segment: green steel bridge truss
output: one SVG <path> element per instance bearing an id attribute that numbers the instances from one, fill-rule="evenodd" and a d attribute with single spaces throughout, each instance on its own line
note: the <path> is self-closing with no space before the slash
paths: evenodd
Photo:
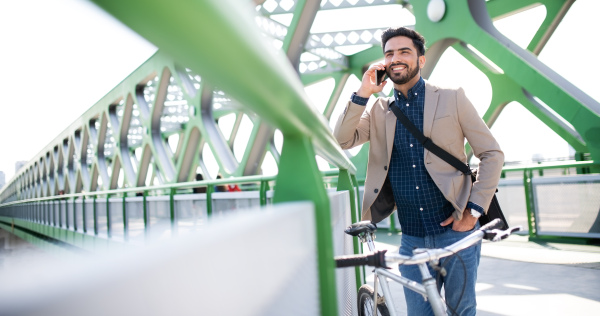
<path id="1" fill-rule="evenodd" d="M 193 181 L 198 172 L 211 181 L 217 173 L 226 178 L 260 175 L 266 156 L 278 165 L 274 202 L 311 199 L 315 204 L 319 245 L 332 245 L 328 200 L 315 156 L 320 156 L 339 171 L 338 188 L 353 190 L 365 173 L 367 146 L 350 159 L 338 146 L 330 131 L 328 122 L 349 77 L 355 74 L 359 79 L 368 65 L 382 58 L 379 36 L 383 29 L 365 29 L 326 33 L 310 33 L 311 25 L 319 11 L 365 6 L 400 7 L 414 16 L 416 23 L 412 26 L 428 39 L 427 64 L 422 73 L 428 79 L 445 49 L 452 47 L 488 77 L 493 89 L 492 100 L 483 118 L 491 126 L 508 103 L 517 101 L 576 149 L 578 159 L 600 160 L 600 104 L 537 59 L 539 54 L 575 0 L 463 0 L 445 1 L 445 10 L 440 21 L 428 17 L 428 6 L 444 1 L 340 0 L 255 0 L 151 1 L 133 0 L 124 2 L 95 0 L 98 5 L 157 46 L 159 51 L 108 93 L 43 149 L 0 192 L 0 204 L 70 194 L 97 192 L 107 194 L 153 187 L 176 188 L 177 184 Z M 520 48 L 495 29 L 491 21 L 542 5 L 546 8 L 546 16 L 526 49 Z M 336 314 L 334 280 L 331 247 L 321 246 L 319 252 L 323 316 Z M 333 77 L 335 84 L 324 111 L 316 111 L 303 87 Z M 342 54 L 335 48 L 362 44 L 366 48 L 354 54 Z M 278 14 L 292 14 L 290 25 L 284 25 L 270 18 Z M 207 160 L 215 160 L 219 170 L 208 170 Z M 279 135 L 284 139 L 281 147 L 275 142 Z M 234 127 L 223 130 L 224 120 Z"/>
<path id="2" fill-rule="evenodd" d="M 559 0 L 527 1 L 496 0 L 487 2 L 476 0 L 447 2 L 444 17 L 438 22 L 432 22 L 427 15 L 428 1 L 280 1 L 268 0 L 258 4 L 252 22 L 246 11 L 252 10 L 243 5 L 215 5 L 213 17 L 206 14 L 209 4 L 168 4 L 132 3 L 125 7 L 97 0 L 101 6 L 158 46 L 160 50 L 72 124 L 23 168 L 0 193 L 0 202 L 73 193 L 193 181 L 197 171 L 209 180 L 219 173 L 225 177 L 261 174 L 264 160 L 280 163 L 282 149 L 274 139 L 307 131 L 316 145 L 317 153 L 334 165 L 336 160 L 347 162 L 335 145 L 326 124 L 350 75 L 360 78 L 367 65 L 382 58 L 379 37 L 382 29 L 353 30 L 327 33 L 309 33 L 317 11 L 376 5 L 400 6 L 414 14 L 416 23 L 414 27 L 428 39 L 427 63 L 422 76 L 428 78 L 443 52 L 451 46 L 486 75 L 493 88 L 492 100 L 483 118 L 491 126 L 508 103 L 517 101 L 576 149 L 578 159 L 597 160 L 600 155 L 600 104 L 542 63 L 536 58 L 574 1 Z M 491 20 L 544 5 L 546 16 L 527 48 L 519 48 L 494 28 Z M 289 81 L 297 81 L 298 74 L 304 86 L 332 77 L 336 82 L 324 112 L 317 114 L 298 84 L 290 86 Z M 359 179 L 364 178 L 367 145 L 352 159 Z M 249 25 L 242 27 L 240 21 L 220 16 L 218 10 L 239 11 Z M 337 51 L 337 46 L 372 45 L 350 56 Z M 269 18 L 278 14 L 293 14 L 289 27 Z M 257 34 L 261 34 L 282 48 L 278 52 L 258 44 L 267 42 Z M 218 162 L 219 170 L 208 170 L 206 160 Z M 199 10 L 195 18 L 185 15 L 191 10 Z M 277 68 L 263 66 L 276 60 Z M 224 131 L 222 121 L 233 127 Z M 171 19 L 165 18 L 166 12 L 174 14 Z"/>

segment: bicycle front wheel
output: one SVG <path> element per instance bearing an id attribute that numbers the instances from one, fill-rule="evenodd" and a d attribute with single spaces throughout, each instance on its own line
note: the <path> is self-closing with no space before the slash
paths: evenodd
<path id="1" fill-rule="evenodd" d="M 372 287 L 366 284 L 361 286 L 358 292 L 358 316 L 373 316 L 374 296 L 374 291 Z M 385 298 L 377 294 L 377 315 L 382 316 L 390 316 L 389 311 L 385 302 Z"/>

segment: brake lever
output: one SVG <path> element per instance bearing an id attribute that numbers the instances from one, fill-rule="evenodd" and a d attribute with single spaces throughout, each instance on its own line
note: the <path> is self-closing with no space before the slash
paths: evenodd
<path id="1" fill-rule="evenodd" d="M 484 231 L 484 236 L 483 238 L 490 241 L 495 242 L 505 239 L 513 233 L 521 230 L 521 226 L 516 226 L 510 228 L 506 230 L 501 230 L 497 229 L 489 230 Z"/>

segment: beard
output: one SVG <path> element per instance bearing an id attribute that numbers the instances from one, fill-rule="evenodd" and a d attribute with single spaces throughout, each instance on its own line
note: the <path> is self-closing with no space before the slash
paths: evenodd
<path id="1" fill-rule="evenodd" d="M 410 81 L 416 76 L 419 74 L 420 66 L 418 58 L 416 67 L 411 69 L 408 65 L 403 63 L 397 63 L 392 65 L 397 65 L 403 65 L 406 67 L 407 73 L 404 75 L 396 76 L 392 76 L 391 65 L 387 67 L 386 68 L 387 75 L 394 84 L 401 85 L 406 83 Z"/>

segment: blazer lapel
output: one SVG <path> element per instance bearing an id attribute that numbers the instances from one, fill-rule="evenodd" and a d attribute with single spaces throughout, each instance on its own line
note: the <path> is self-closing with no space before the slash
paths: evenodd
<path id="1" fill-rule="evenodd" d="M 425 96 L 423 120 L 423 133 L 426 137 L 430 137 L 433 123 L 435 115 L 438 105 L 439 94 L 437 91 L 437 89 L 426 82 L 425 87 Z M 424 158 L 427 162 L 427 154 L 429 151 L 425 149 Z"/>
<path id="2" fill-rule="evenodd" d="M 425 95 L 423 125 L 423 132 L 425 136 L 430 137 L 433 123 L 438 104 L 439 93 L 438 93 L 436 88 L 426 83 L 425 88 Z"/>
<path id="3" fill-rule="evenodd" d="M 386 118 L 386 125 L 385 123 L 386 131 L 387 156 L 389 162 L 393 148 L 393 143 L 395 134 L 396 122 L 397 119 L 395 115 L 389 108 L 391 102 L 394 101 L 394 96 L 388 99 L 387 106 L 389 107 L 385 110 L 387 111 L 385 118 Z"/>

